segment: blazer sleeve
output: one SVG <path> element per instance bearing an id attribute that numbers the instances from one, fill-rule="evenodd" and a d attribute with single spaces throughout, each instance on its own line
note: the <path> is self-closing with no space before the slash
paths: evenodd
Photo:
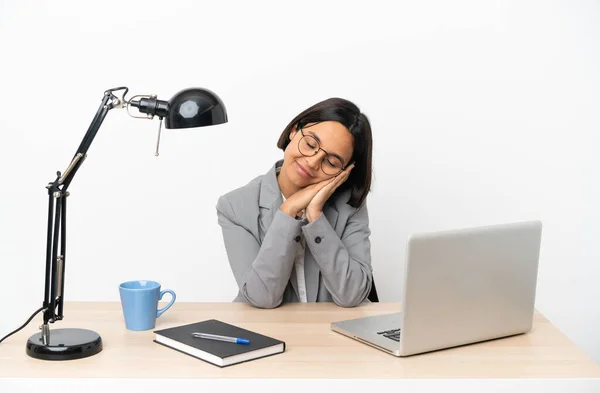
<path id="1" fill-rule="evenodd" d="M 301 232 L 302 221 L 297 220 L 278 209 L 266 234 L 261 245 L 251 232 L 237 222 L 235 213 L 228 199 L 223 195 L 218 201 L 217 208 L 218 222 L 222 229 L 224 242 L 230 265 L 241 294 L 245 297 L 248 303 L 260 308 L 275 308 L 282 303 L 284 291 L 289 281 L 294 262 L 297 242 L 296 240 Z"/>
<path id="2" fill-rule="evenodd" d="M 316 220 L 306 225 L 302 229 L 306 239 L 306 243 L 320 268 L 325 286 L 331 294 L 334 301 L 337 305 L 344 307 L 353 307 L 365 301 L 371 289 L 373 277 L 371 263 L 369 218 L 365 202 L 361 207 L 349 217 L 343 232 L 341 238 L 337 234 L 323 214 Z"/>

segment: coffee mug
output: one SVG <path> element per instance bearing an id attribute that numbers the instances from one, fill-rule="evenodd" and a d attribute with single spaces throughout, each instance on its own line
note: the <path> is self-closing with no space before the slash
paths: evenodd
<path id="1" fill-rule="evenodd" d="M 119 287 L 122 308 L 127 329 L 136 331 L 147 330 L 154 328 L 156 320 L 159 317 L 172 306 L 176 298 L 175 292 L 169 289 L 160 291 L 160 283 L 153 281 L 138 280 L 121 283 Z M 172 298 L 168 305 L 161 309 L 157 309 L 159 299 L 160 301 L 165 293 L 171 294 Z"/>

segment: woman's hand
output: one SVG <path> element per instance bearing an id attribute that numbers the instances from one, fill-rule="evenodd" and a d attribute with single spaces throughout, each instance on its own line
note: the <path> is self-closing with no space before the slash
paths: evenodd
<path id="1" fill-rule="evenodd" d="M 308 186 L 298 191 L 288 198 L 285 201 L 281 206 L 280 209 L 291 217 L 295 218 L 301 214 L 302 210 L 306 209 L 309 204 L 320 191 L 334 181 L 335 181 L 336 177 L 334 177 Z"/>
<path id="2" fill-rule="evenodd" d="M 354 168 L 354 164 L 350 164 L 346 169 L 336 176 L 331 179 L 329 179 L 327 184 L 319 189 L 306 207 L 306 217 L 310 223 L 319 218 L 321 214 L 325 203 L 338 187 L 342 185 L 348 178 L 352 169 Z"/>

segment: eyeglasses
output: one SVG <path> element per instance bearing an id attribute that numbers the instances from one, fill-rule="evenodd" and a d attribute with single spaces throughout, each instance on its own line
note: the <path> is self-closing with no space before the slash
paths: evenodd
<path id="1" fill-rule="evenodd" d="M 318 140 L 314 137 L 310 135 L 305 135 L 302 129 L 300 130 L 302 136 L 299 142 L 298 147 L 300 152 L 303 156 L 310 157 L 315 156 L 320 150 L 326 153 L 326 155 L 321 162 L 321 170 L 327 175 L 334 176 L 342 172 L 345 168 L 342 160 L 337 156 L 328 153 L 320 147 Z"/>

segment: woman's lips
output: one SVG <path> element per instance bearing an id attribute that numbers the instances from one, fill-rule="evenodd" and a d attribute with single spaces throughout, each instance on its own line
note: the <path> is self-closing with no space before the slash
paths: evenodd
<path id="1" fill-rule="evenodd" d="M 296 168 L 296 169 L 300 176 L 304 177 L 305 178 L 313 178 L 314 176 L 304 167 L 296 161 L 295 160 Z"/>

